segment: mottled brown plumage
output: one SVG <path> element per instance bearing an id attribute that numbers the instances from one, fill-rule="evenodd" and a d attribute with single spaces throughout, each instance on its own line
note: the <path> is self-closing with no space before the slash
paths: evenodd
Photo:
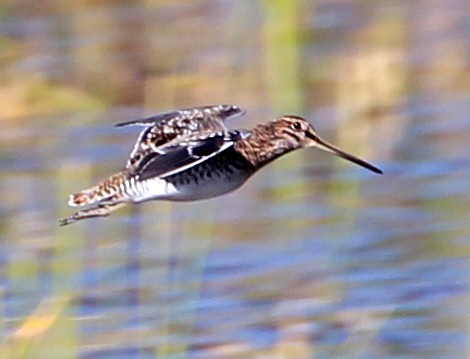
<path id="1" fill-rule="evenodd" d="M 119 127 L 134 125 L 146 126 L 136 143 L 125 169 L 95 186 L 72 195 L 69 202 L 71 206 L 93 205 L 93 207 L 80 211 L 61 221 L 62 226 L 84 218 L 107 216 L 112 211 L 128 202 L 140 202 L 155 199 L 178 201 L 187 201 L 214 197 L 232 191 L 240 186 L 255 172 L 278 157 L 291 151 L 304 147 L 316 147 L 335 154 L 377 173 L 383 173 L 378 168 L 333 146 L 320 138 L 311 124 L 303 118 L 295 116 L 284 116 L 257 126 L 251 130 L 231 130 L 226 128 L 224 122 L 228 118 L 240 115 L 245 112 L 236 106 L 228 105 L 200 107 L 176 111 L 118 125 Z"/>
<path id="2" fill-rule="evenodd" d="M 123 186 L 124 182 L 128 180 L 129 176 L 129 170 L 124 170 L 111 176 L 107 179 L 94 186 L 87 189 L 74 194 L 70 196 L 69 203 L 70 206 L 83 206 L 85 205 L 99 202 L 109 198 L 119 193 L 121 187 Z"/>
<path id="3" fill-rule="evenodd" d="M 127 163 L 126 168 L 131 171 L 138 167 L 142 160 L 148 155 L 152 153 L 159 153 L 167 147 L 177 144 L 180 140 L 194 136 L 200 136 L 209 135 L 213 133 L 223 132 L 227 130 L 223 122 L 232 117 L 243 115 L 244 111 L 237 106 L 229 105 L 218 105 L 214 106 L 204 106 L 173 111 L 139 120 L 121 123 L 115 127 L 138 126 L 145 126 L 147 127 L 140 135 L 138 139 Z"/>
<path id="4" fill-rule="evenodd" d="M 282 155 L 305 145 L 305 133 L 310 127 L 313 132 L 313 127 L 305 120 L 296 116 L 285 116 L 278 119 L 273 120 L 265 124 L 260 124 L 250 131 L 250 136 L 237 142 L 234 146 L 235 150 L 239 152 L 254 166 L 258 168 L 268 163 Z M 293 128 L 298 126 L 298 130 Z"/>

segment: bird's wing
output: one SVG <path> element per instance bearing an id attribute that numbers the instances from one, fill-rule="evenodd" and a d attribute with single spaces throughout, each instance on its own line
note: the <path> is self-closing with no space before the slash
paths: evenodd
<path id="1" fill-rule="evenodd" d="M 137 126 L 144 126 L 146 127 L 140 134 L 130 155 L 126 168 L 132 171 L 139 167 L 141 162 L 147 155 L 152 154 L 158 155 L 164 153 L 164 147 L 177 146 L 179 142 L 184 142 L 189 138 L 209 136 L 221 132 L 228 131 L 223 122 L 230 118 L 243 115 L 246 112 L 237 106 L 231 105 L 216 105 L 212 106 L 203 106 L 178 110 L 161 114 L 138 120 L 117 124 L 116 127 Z"/>
<path id="2" fill-rule="evenodd" d="M 173 145 L 163 147 L 161 153 L 151 153 L 144 157 L 133 173 L 141 181 L 156 177 L 164 178 L 188 169 L 220 153 L 233 146 L 236 141 L 246 136 L 246 132 L 232 130 L 221 132 L 213 133 L 208 136 L 202 136 L 190 138 Z"/>

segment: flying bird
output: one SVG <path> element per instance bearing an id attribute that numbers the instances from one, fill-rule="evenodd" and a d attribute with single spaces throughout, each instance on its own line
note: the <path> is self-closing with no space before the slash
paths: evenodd
<path id="1" fill-rule="evenodd" d="M 192 201 L 215 197 L 235 190 L 248 180 L 256 171 L 277 158 L 293 150 L 309 147 L 315 147 L 334 154 L 381 175 L 381 170 L 375 166 L 332 145 L 319 137 L 313 126 L 304 118 L 287 114 L 250 129 L 230 129 L 225 126 L 225 121 L 246 113 L 240 107 L 232 105 L 213 105 L 177 110 L 138 120 L 117 124 L 116 127 L 137 126 L 144 127 L 137 140 L 124 169 L 94 186 L 71 195 L 69 201 L 69 206 L 86 208 L 59 222 L 63 226 L 87 218 L 107 216 L 115 210 L 129 203 L 137 203 L 151 200 Z"/>

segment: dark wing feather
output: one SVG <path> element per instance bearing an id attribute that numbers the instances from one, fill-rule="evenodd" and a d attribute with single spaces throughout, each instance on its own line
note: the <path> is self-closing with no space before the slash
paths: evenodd
<path id="1" fill-rule="evenodd" d="M 121 123 L 115 126 L 121 127 L 137 125 L 147 126 L 141 133 L 130 155 L 126 168 L 132 171 L 140 166 L 141 161 L 148 155 L 153 154 L 157 156 L 165 152 L 161 148 L 176 145 L 180 142 L 184 142 L 188 138 L 198 136 L 209 136 L 215 133 L 227 131 L 224 122 L 227 119 L 245 114 L 244 110 L 234 105 L 216 105 L 214 106 L 203 106 L 179 110 L 153 116 L 139 120 Z"/>
<path id="2" fill-rule="evenodd" d="M 185 170 L 198 164 L 214 156 L 232 146 L 236 140 L 240 138 L 240 133 L 237 131 L 231 131 L 228 133 L 222 133 L 214 134 L 209 137 L 191 139 L 190 141 L 180 143 L 174 146 L 166 147 L 164 153 L 152 153 L 146 156 L 141 162 L 135 173 L 141 181 L 156 177 L 163 178 Z"/>

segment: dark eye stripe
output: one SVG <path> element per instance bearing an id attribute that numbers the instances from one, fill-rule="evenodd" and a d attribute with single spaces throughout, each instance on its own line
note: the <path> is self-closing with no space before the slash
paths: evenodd
<path id="1" fill-rule="evenodd" d="M 299 133 L 289 128 L 285 128 L 284 130 L 283 128 L 283 133 L 293 138 L 296 142 L 300 142 L 301 140 L 301 136 L 300 138 Z"/>

